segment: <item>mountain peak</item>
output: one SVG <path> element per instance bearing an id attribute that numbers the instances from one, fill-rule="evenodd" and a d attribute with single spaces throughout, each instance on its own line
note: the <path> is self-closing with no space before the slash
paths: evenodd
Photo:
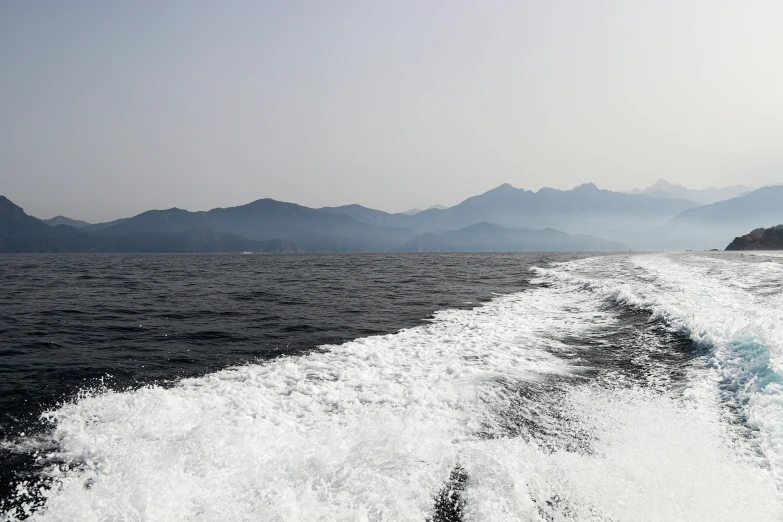
<path id="1" fill-rule="evenodd" d="M 23 209 L 4 196 L 0 195 L 0 213 L 8 213 L 23 212 Z"/>
<path id="2" fill-rule="evenodd" d="M 712 186 L 705 189 L 690 189 L 682 185 L 669 182 L 660 177 L 656 182 L 647 188 L 639 189 L 633 189 L 628 193 L 635 194 L 640 194 L 656 198 L 667 198 L 688 200 L 706 205 L 721 201 L 727 200 L 747 194 L 756 189 L 752 187 L 739 185 L 733 186 L 716 188 Z"/>
<path id="3" fill-rule="evenodd" d="M 64 225 L 80 228 L 90 225 L 88 222 L 80 220 L 76 220 L 63 215 L 59 215 L 49 219 L 43 219 L 42 221 L 47 224 L 51 226 L 55 226 Z"/>
<path id="4" fill-rule="evenodd" d="M 401 213 L 406 215 L 411 216 L 421 213 L 423 210 L 416 208 L 412 208 Z M 445 206 L 440 204 L 436 204 L 426 208 L 425 210 L 441 210 L 449 208 Z"/>
<path id="5" fill-rule="evenodd" d="M 505 183 L 501 185 L 486 192 L 485 195 L 494 194 L 510 194 L 515 192 L 518 190 L 509 183 Z"/>
<path id="6" fill-rule="evenodd" d="M 580 185 L 574 188 L 573 190 L 586 191 L 598 191 L 600 190 L 595 184 L 591 182 L 587 182 Z"/>
<path id="7" fill-rule="evenodd" d="M 659 190 L 676 189 L 687 189 L 683 185 L 671 183 L 666 180 L 660 177 L 655 183 L 648 188 L 649 189 Z"/>

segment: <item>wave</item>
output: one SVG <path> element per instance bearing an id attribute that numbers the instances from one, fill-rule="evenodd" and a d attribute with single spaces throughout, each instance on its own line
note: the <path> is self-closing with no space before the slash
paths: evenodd
<path id="1" fill-rule="evenodd" d="M 576 263 L 537 273 L 553 284 L 498 298 L 474 310 L 449 310 L 437 313 L 430 324 L 388 335 L 363 338 L 311 354 L 232 368 L 199 378 L 183 380 L 172 388 L 148 387 L 132 391 L 91 393 L 44 415 L 53 425 L 48 443 L 56 447 L 41 456 L 51 461 L 49 485 L 33 492 L 34 482 L 20 487 L 23 509 L 32 510 L 34 496 L 44 504 L 30 515 L 35 520 L 434 520 L 444 496 L 458 495 L 458 516 L 464 520 L 778 520 L 783 512 L 774 478 L 752 451 L 753 446 L 722 418 L 720 402 L 705 391 L 697 402 L 684 395 L 609 378 L 592 380 L 585 355 L 592 349 L 590 342 L 619 326 L 621 313 L 605 306 L 605 296 L 569 279 L 566 271 L 589 266 Z M 611 271 L 611 258 L 604 258 L 594 271 Z"/>
<path id="2" fill-rule="evenodd" d="M 779 487 L 783 487 L 783 321 L 779 312 L 783 306 L 783 267 L 778 263 L 744 259 L 736 255 L 706 256 L 675 254 L 629 256 L 604 267 L 599 259 L 579 261 L 551 269 L 534 268 L 541 281 L 556 282 L 593 292 L 617 303 L 650 311 L 652 319 L 661 319 L 673 329 L 710 353 L 711 370 L 693 378 L 692 399 L 699 400 L 699 385 L 707 393 L 718 392 L 737 419 L 751 430 L 749 435 L 757 438 L 758 447 L 766 457 Z"/>

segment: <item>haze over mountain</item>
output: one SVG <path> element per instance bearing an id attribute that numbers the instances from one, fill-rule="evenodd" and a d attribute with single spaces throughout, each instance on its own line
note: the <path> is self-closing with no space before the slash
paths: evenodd
<path id="1" fill-rule="evenodd" d="M 121 223 L 125 221 L 130 218 L 121 218 L 116 220 L 101 223 L 89 224 L 83 227 L 85 230 L 94 231 L 99 230 L 113 226 Z"/>
<path id="2" fill-rule="evenodd" d="M 51 226 L 66 225 L 76 228 L 83 228 L 91 224 L 85 221 L 72 219 L 64 216 L 57 216 L 53 218 L 40 220 Z"/>
<path id="3" fill-rule="evenodd" d="M 50 247 L 55 248 L 60 245 L 70 245 L 74 238 L 83 234 L 78 229 L 61 225 L 53 227 L 33 217 L 29 216 L 18 206 L 5 197 L 0 195 L 0 251 L 8 252 L 21 251 L 38 251 L 42 249 L 47 252 Z"/>
<path id="4" fill-rule="evenodd" d="M 401 213 L 408 215 L 414 215 L 419 213 L 423 211 L 422 210 L 417 208 L 412 208 Z M 447 208 L 446 206 L 438 204 L 429 207 L 425 210 L 438 209 L 443 209 Z"/>
<path id="5" fill-rule="evenodd" d="M 702 249 L 722 246 L 745 230 L 780 222 L 783 209 L 783 194 L 775 187 L 764 187 L 741 196 L 706 206 L 687 199 L 666 198 L 661 195 L 619 193 L 600 189 L 590 182 L 570 190 L 542 189 L 536 192 L 515 188 L 507 183 L 447 209 L 423 211 L 414 215 L 390 214 L 354 205 L 330 208 L 329 212 L 340 212 L 372 225 L 405 227 L 422 232 L 460 229 L 483 221 L 510 228 L 553 228 L 572 234 L 588 234 L 629 245 L 635 249 L 653 250 L 664 249 Z M 699 197 L 725 195 L 742 190 L 748 187 L 728 187 L 704 193 Z"/>
<path id="6" fill-rule="evenodd" d="M 678 214 L 672 221 L 679 224 L 686 223 L 727 228 L 748 227 L 754 225 L 770 226 L 783 221 L 783 185 L 775 185 L 761 188 L 745 195 L 732 199 L 690 209 Z"/>
<path id="7" fill-rule="evenodd" d="M 651 238 L 663 244 L 664 248 L 722 248 L 734 238 L 743 235 L 749 230 L 776 225 L 783 222 L 783 185 L 777 185 L 760 188 L 747 194 L 731 199 L 686 210 L 676 216 L 663 227 L 651 234 Z"/>
<path id="8" fill-rule="evenodd" d="M 599 233 L 605 238 L 624 240 L 628 233 L 667 221 L 669 217 L 685 209 L 695 206 L 692 202 L 672 199 L 657 199 L 602 190 L 590 182 L 568 190 L 545 188 L 535 192 L 504 184 L 483 194 L 469 198 L 449 209 L 425 211 L 412 217 L 414 227 L 423 230 L 451 229 L 460 228 L 482 221 L 513 228 L 555 228 L 570 233 Z"/>
<path id="9" fill-rule="evenodd" d="M 250 251 L 263 252 L 279 252 L 300 251 L 298 247 L 279 240 L 265 241 L 254 241 L 238 235 L 200 227 L 173 232 L 162 232 L 154 230 L 144 230 L 125 233 L 103 235 L 63 224 L 53 226 L 26 214 L 23 209 L 4 197 L 0 195 L 0 252 L 101 252 L 124 253 L 186 253 Z"/>
<path id="10" fill-rule="evenodd" d="M 537 191 L 542 187 L 567 189 L 588 180 L 605 189 L 627 190 L 630 175 L 646 187 L 663 173 L 678 172 L 676 183 L 697 187 L 745 184 L 759 186 L 779 181 L 783 158 L 779 137 L 783 134 L 783 75 L 772 51 L 783 48 L 782 2 L 577 2 L 564 6 L 557 2 L 439 2 L 275 2 L 199 3 L 199 9 L 181 2 L 66 2 L 4 2 L 0 15 L 0 67 L 4 72 L 0 100 L 0 191 L 38 217 L 62 215 L 95 223 L 169 207 L 205 210 L 217 206 L 235 206 L 263 196 L 316 208 L 353 203 L 380 210 L 426 208 L 436 202 L 452 205 L 504 182 Z"/>
<path id="11" fill-rule="evenodd" d="M 635 189 L 628 192 L 631 194 L 641 194 L 657 198 L 669 198 L 690 200 L 702 204 L 710 204 L 716 202 L 730 199 L 754 191 L 754 187 L 743 185 L 738 185 L 718 188 L 714 187 L 699 190 L 686 188 L 683 185 L 670 183 L 663 179 L 659 179 L 652 185 L 643 189 Z"/>
<path id="12" fill-rule="evenodd" d="M 266 199 L 262 199 L 239 207 L 218 208 L 205 212 L 191 212 L 181 209 L 157 210 L 145 212 L 118 225 L 101 230 L 100 234 L 111 235 L 122 234 L 131 231 L 155 231 L 178 232 L 199 227 L 208 227 L 241 235 L 250 239 L 261 240 L 281 239 L 295 243 L 305 250 L 316 251 L 381 251 L 410 239 L 414 234 L 411 230 L 389 227 L 375 227 L 342 214 L 333 214 L 295 204 Z"/>
<path id="13" fill-rule="evenodd" d="M 418 236 L 401 247 L 401 251 L 438 252 L 513 252 L 536 251 L 618 251 L 627 250 L 628 246 L 620 243 L 607 241 L 590 235 L 572 235 L 550 228 L 539 230 L 506 228 L 484 222 L 482 222 L 456 231 L 428 232 Z"/>
<path id="14" fill-rule="evenodd" d="M 474 196 L 453 207 L 442 209 L 432 209 L 411 215 L 401 213 L 391 214 L 354 205 L 324 209 L 330 212 L 341 213 L 375 226 L 383 227 L 392 226 L 409 228 L 421 232 L 461 229 L 481 222 L 486 222 L 509 228 L 526 228 L 530 229 L 553 228 L 572 234 L 590 234 L 611 240 L 634 245 L 638 248 L 649 248 L 640 232 L 661 227 L 681 211 L 697 206 L 693 201 L 659 198 L 601 190 L 590 182 L 569 190 L 544 188 L 536 192 L 515 188 L 509 184 L 504 184 L 480 195 Z"/>
<path id="15" fill-rule="evenodd" d="M 121 218 L 113 221 L 101 223 L 91 223 L 81 220 L 74 219 L 64 216 L 58 216 L 48 219 L 41 219 L 42 222 L 52 226 L 65 225 L 76 228 L 80 228 L 93 231 L 97 230 L 118 224 L 126 220 L 128 218 Z"/>
<path id="16" fill-rule="evenodd" d="M 62 224 L 52 226 L 26 214 L 22 209 L 3 197 L 0 201 L 0 252 L 217 252 L 244 251 L 267 252 L 324 251 L 519 251 L 550 250 L 557 251 L 626 249 L 623 245 L 587 236 L 574 236 L 555 230 L 514 230 L 483 223 L 452 232 L 416 234 L 413 230 L 394 227 L 376 227 L 347 216 L 267 199 L 259 200 L 244 206 L 200 212 L 173 209 L 148 211 L 110 226 L 88 231 L 85 224 L 78 228 Z M 348 207 L 359 215 L 376 217 L 371 210 L 357 205 Z"/>
<path id="17" fill-rule="evenodd" d="M 166 251 L 234 251 L 238 250 L 347 252 L 352 251 L 473 251 L 574 250 L 708 248 L 725 244 L 745 231 L 783 221 L 783 186 L 765 187 L 740 197 L 708 205 L 700 205 L 688 200 L 601 190 L 590 182 L 568 190 L 545 188 L 535 192 L 505 184 L 448 208 L 433 208 L 414 214 L 391 214 L 356 204 L 316 209 L 266 198 L 241 206 L 193 212 L 181 209 L 153 210 L 109 223 L 89 224 L 60 216 L 49 221 L 56 227 L 29 216 L 5 198 L 7 220 L 2 233 L 5 251 Z M 61 223 L 77 223 L 77 227 Z"/>

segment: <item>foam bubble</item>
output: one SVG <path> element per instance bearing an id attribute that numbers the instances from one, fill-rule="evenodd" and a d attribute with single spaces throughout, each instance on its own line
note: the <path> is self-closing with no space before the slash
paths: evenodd
<path id="1" fill-rule="evenodd" d="M 582 387 L 571 389 L 563 406 L 576 414 L 577 420 L 593 436 L 591 452 L 547 451 L 516 439 L 503 439 L 475 447 L 479 469 L 476 475 L 490 487 L 470 488 L 467 504 L 471 520 L 507 520 L 688 521 L 780 520 L 781 509 L 775 484 L 767 472 L 753 463 L 725 425 L 706 403 L 694 403 L 636 388 L 615 388 Z M 517 506 L 510 505 L 516 491 L 521 491 L 519 502 L 529 496 L 533 501 Z M 496 462 L 511 462 L 515 465 L 498 466 Z M 468 473 L 475 473 L 474 467 L 467 467 Z"/>
<path id="2" fill-rule="evenodd" d="M 578 332 L 584 325 L 559 325 L 563 302 L 525 293 L 498 299 L 474 311 L 452 310 L 438 313 L 432 324 L 389 335 L 365 338 L 310 355 L 229 369 L 200 378 L 184 380 L 172 389 L 151 387 L 123 393 L 109 392 L 83 398 L 46 415 L 55 425 L 53 436 L 59 448 L 56 458 L 81 465 L 79 471 L 56 471 L 58 485 L 47 493 L 47 508 L 37 517 L 50 520 L 98 519 L 247 518 L 260 519 L 422 519 L 431 511 L 434 496 L 453 468 L 460 444 L 482 426 L 476 392 L 499 378 L 522 380 L 569 372 L 569 366 L 549 352 L 566 348 L 540 334 L 558 328 Z"/>
<path id="3" fill-rule="evenodd" d="M 620 303 L 650 310 L 652 317 L 664 319 L 673 330 L 691 338 L 696 344 L 710 351 L 713 370 L 693 379 L 711 382 L 722 390 L 723 398 L 752 430 L 758 430 L 759 443 L 770 463 L 779 485 L 783 488 L 783 395 L 780 390 L 783 379 L 783 324 L 780 310 L 783 305 L 783 282 L 780 265 L 732 256 L 725 257 L 673 254 L 616 257 L 609 263 L 598 258 L 570 263 L 551 270 L 535 269 L 543 280 L 555 281 L 591 291 Z"/>
<path id="4" fill-rule="evenodd" d="M 716 385 L 696 374 L 689 392 L 699 399 L 636 387 L 623 382 L 586 384 L 574 362 L 586 346 L 574 347 L 574 339 L 590 339 L 617 326 L 618 314 L 606 308 L 604 296 L 563 281 L 566 273 L 589 265 L 565 265 L 547 276 L 559 284 L 498 298 L 478 309 L 441 311 L 429 325 L 324 348 L 323 352 L 239 367 L 184 381 L 171 388 L 150 387 L 128 392 L 104 392 L 86 396 L 47 414 L 53 425 L 52 439 L 65 466 L 53 466 L 54 486 L 43 493 L 46 507 L 33 515 L 33 520 L 423 520 L 431 517 L 435 498 L 457 468 L 465 471 L 464 520 L 780 520 L 781 507 L 774 481 L 752 452 L 752 447 L 723 419 Z M 544 427 L 541 437 L 507 435 L 497 418 L 512 402 L 510 395 L 537 384 L 544 391 L 530 396 L 520 414 Z M 561 433 L 580 433 L 586 440 L 578 449 L 561 444 Z M 611 258 L 592 267 L 593 273 L 612 274 Z M 628 298 L 646 299 L 629 286 Z M 554 394 L 544 384 L 558 382 Z"/>

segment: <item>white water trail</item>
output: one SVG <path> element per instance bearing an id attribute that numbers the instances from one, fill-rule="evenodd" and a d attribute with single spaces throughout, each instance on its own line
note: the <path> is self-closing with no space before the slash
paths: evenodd
<path id="1" fill-rule="evenodd" d="M 649 310 L 654 318 L 663 319 L 671 329 L 687 337 L 710 354 L 712 370 L 693 377 L 691 395 L 697 401 L 700 394 L 720 393 L 723 400 L 740 413 L 742 420 L 753 430 L 779 487 L 783 488 L 783 315 L 783 266 L 776 262 L 743 259 L 736 255 L 704 256 L 689 254 L 656 254 L 618 259 L 606 264 L 599 258 L 569 263 L 550 270 L 536 269 L 542 279 L 585 289 L 622 304 Z"/>
<path id="2" fill-rule="evenodd" d="M 328 347 L 322 352 L 229 369 L 164 388 L 156 387 L 86 396 L 47 414 L 53 424 L 57 455 L 72 465 L 52 468 L 54 487 L 44 492 L 46 507 L 33 515 L 32 520 L 425 520 L 433 515 L 434 498 L 457 466 L 467 473 L 464 495 L 466 520 L 593 520 L 620 521 L 721 520 L 779 520 L 783 512 L 774 479 L 722 417 L 718 393 L 703 392 L 698 401 L 620 383 L 610 387 L 587 384 L 574 364 L 580 348 L 561 340 L 588 338 L 615 326 L 617 314 L 604 308 L 604 297 L 567 282 L 554 288 L 539 288 L 499 298 L 475 310 L 439 312 L 430 325 Z M 495 419 L 510 404 L 509 387 L 560 380 L 562 393 L 533 395 L 535 421 L 545 420 L 554 442 L 558 433 L 580 430 L 590 441 L 583 452 L 543 445 L 539 438 L 507 436 Z"/>

